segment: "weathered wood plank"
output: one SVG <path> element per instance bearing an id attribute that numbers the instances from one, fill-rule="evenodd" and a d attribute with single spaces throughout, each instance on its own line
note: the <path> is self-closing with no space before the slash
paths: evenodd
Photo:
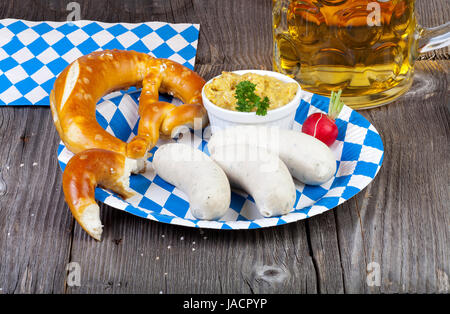
<path id="1" fill-rule="evenodd" d="M 310 253 L 314 263 L 318 285 L 318 293 L 345 293 L 344 278 L 340 255 L 340 244 L 337 237 L 338 227 L 335 220 L 335 214 L 334 210 L 315 217 L 313 217 L 305 221 L 307 228 L 307 233 L 310 243 Z M 335 210 L 341 210 L 340 208 L 336 208 Z M 350 204 L 354 204 L 352 201 Z"/>
<path id="2" fill-rule="evenodd" d="M 65 266 L 69 259 L 71 240 L 71 216 L 65 207 L 61 186 L 61 177 L 55 157 L 57 137 L 48 108 L 9 108 L 1 107 L 0 112 L 0 143 L 2 143 L 0 153 L 0 173 L 5 189 L 0 195 L 0 288 L 2 293 L 33 293 L 62 292 L 65 278 Z"/>
<path id="3" fill-rule="evenodd" d="M 448 179 L 450 170 L 448 158 L 450 136 L 448 102 L 448 60 L 438 62 L 418 62 L 416 79 L 412 90 L 397 101 L 385 107 L 362 112 L 375 126 L 381 133 L 386 148 L 384 166 L 373 182 L 361 193 L 354 198 L 335 209 L 336 227 L 327 224 L 331 219 L 330 213 L 309 219 L 311 241 L 321 292 L 328 291 L 328 286 L 339 272 L 334 260 L 323 258 L 323 254 L 330 254 L 338 249 L 340 258 L 345 293 L 431 293 L 436 292 L 449 293 L 448 273 L 450 253 L 448 247 L 450 214 L 449 207 Z M 380 270 L 380 286 L 368 286 L 367 275 L 372 275 L 378 263 Z M 336 246 L 329 238 L 335 228 L 338 232 L 338 242 Z M 334 269 L 332 279 L 325 280 L 330 269 Z M 331 287 L 338 288 L 340 282 L 334 282 Z"/>
<path id="4" fill-rule="evenodd" d="M 100 244 L 91 240 L 79 226 L 75 226 L 74 243 L 71 260 L 81 265 L 81 287 L 68 288 L 69 293 L 161 293 L 244 293 L 293 293 L 316 292 L 315 272 L 307 250 L 306 236 L 303 223 L 264 230 L 242 231 L 231 231 L 203 230 L 163 224 L 149 221 L 102 206 L 102 220 L 105 225 L 104 238 Z"/>
<path id="5" fill-rule="evenodd" d="M 366 292 L 378 292 L 387 293 L 398 292 L 416 293 L 449 292 L 448 276 L 450 263 L 450 251 L 448 246 L 450 218 L 449 204 L 450 200 L 449 188 L 450 116 L 448 109 L 448 77 L 449 61 L 438 62 L 421 62 L 417 64 L 415 82 L 411 90 L 403 97 L 386 107 L 362 112 L 380 130 L 385 146 L 385 159 L 383 167 L 374 182 L 362 193 L 355 198 L 357 205 L 356 209 L 360 222 L 362 245 L 358 246 L 359 252 L 351 252 L 368 264 L 375 261 L 381 268 L 381 287 L 365 287 Z M 345 212 L 336 210 L 341 241 L 350 241 L 356 234 L 343 226 L 342 221 L 345 217 Z M 354 266 L 353 255 L 341 256 L 343 264 Z M 361 291 L 361 285 L 352 286 L 352 280 L 344 280 L 349 285 L 346 291 Z M 359 268 L 365 265 L 359 264 Z"/>

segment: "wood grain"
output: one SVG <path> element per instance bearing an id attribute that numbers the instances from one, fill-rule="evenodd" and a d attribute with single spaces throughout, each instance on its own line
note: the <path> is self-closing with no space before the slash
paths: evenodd
<path id="1" fill-rule="evenodd" d="M 386 157 L 383 168 L 375 181 L 357 198 L 364 236 L 367 262 L 374 261 L 382 265 L 382 280 L 384 284 L 378 291 L 383 293 L 400 292 L 417 293 L 448 292 L 449 254 L 448 244 L 450 219 L 449 205 L 449 164 L 450 114 L 448 108 L 448 72 L 450 61 L 419 62 L 416 67 L 415 83 L 409 92 L 395 103 L 384 108 L 363 112 L 374 124 L 381 133 L 386 150 Z"/>
<path id="2" fill-rule="evenodd" d="M 0 141 L 2 145 L 0 152 L 0 174 L 7 190 L 0 196 L 0 288 L 6 293 L 60 292 L 65 280 L 64 266 L 70 255 L 72 217 L 65 206 L 61 185 L 61 174 L 54 156 L 56 152 L 57 135 L 53 130 L 52 120 L 48 108 L 19 108 L 15 109 L 2 107 L 0 111 Z"/>
<path id="3" fill-rule="evenodd" d="M 417 64 L 414 86 L 406 95 L 388 106 L 361 112 L 381 133 L 386 150 L 384 164 L 376 178 L 365 190 L 332 211 L 301 221 L 277 227 L 244 231 L 226 231 L 194 229 L 150 221 L 101 205 L 101 218 L 105 228 L 102 242 L 93 241 L 74 221 L 64 201 L 61 186 L 61 175 L 56 158 L 56 148 L 59 141 L 48 108 L 0 108 L 0 277 L 0 293 L 393 293 L 411 292 L 449 293 L 450 253 L 448 246 L 450 218 L 449 158 L 450 120 L 448 102 L 448 49 L 425 55 Z M 202 23 L 197 55 L 196 70 L 207 80 L 225 70 L 248 68 L 271 69 L 271 0 L 236 1 L 197 1 L 193 0 L 149 1 L 91 1 L 80 1 L 82 18 L 112 22 L 138 22 L 151 20 Z M 68 0 L 22 1 L 0 0 L 0 18 L 12 17 L 33 20 L 66 20 Z M 417 9 L 423 26 L 435 26 L 448 20 L 450 7 L 447 0 L 417 1 Z M 68 262 L 77 262 L 81 269 L 81 287 L 72 287 L 66 283 Z M 366 281 L 374 262 L 380 265 L 381 277 L 380 286 L 369 286 Z"/>

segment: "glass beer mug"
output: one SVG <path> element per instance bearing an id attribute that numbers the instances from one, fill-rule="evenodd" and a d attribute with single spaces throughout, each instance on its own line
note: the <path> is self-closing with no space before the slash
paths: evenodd
<path id="1" fill-rule="evenodd" d="M 390 102 L 406 92 L 413 82 L 414 63 L 419 53 L 441 48 L 450 44 L 450 23 L 431 29 L 424 29 L 417 24 L 415 13 L 415 0 L 273 0 L 273 35 L 274 45 L 273 62 L 274 70 L 290 76 L 297 80 L 304 90 L 319 94 L 329 96 L 331 92 L 341 89 L 344 102 L 354 109 L 360 109 L 376 107 Z"/>

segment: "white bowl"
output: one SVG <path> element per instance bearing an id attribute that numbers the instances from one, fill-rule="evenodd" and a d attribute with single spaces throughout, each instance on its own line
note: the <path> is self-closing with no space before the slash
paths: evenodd
<path id="1" fill-rule="evenodd" d="M 228 127 L 243 125 L 277 126 L 281 128 L 292 129 L 296 111 L 300 103 L 303 94 L 300 85 L 293 79 L 287 76 L 277 72 L 262 70 L 241 70 L 232 72 L 241 75 L 250 72 L 252 73 L 274 77 L 284 82 L 295 83 L 299 86 L 296 94 L 292 101 L 285 105 L 275 109 L 267 111 L 267 115 L 263 116 L 256 115 L 256 112 L 242 112 L 234 111 L 222 108 L 212 103 L 205 95 L 203 86 L 202 95 L 203 103 L 207 111 L 212 133 L 216 130 L 224 129 Z M 205 86 L 210 83 L 214 78 L 206 82 Z"/>

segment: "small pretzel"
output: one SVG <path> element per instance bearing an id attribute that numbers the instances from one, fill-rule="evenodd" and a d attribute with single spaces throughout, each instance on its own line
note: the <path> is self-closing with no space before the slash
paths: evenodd
<path id="1" fill-rule="evenodd" d="M 51 109 L 55 125 L 62 140 L 71 152 L 78 153 L 87 149 L 98 148 L 109 150 L 123 154 L 130 158 L 145 158 L 147 153 L 158 141 L 160 132 L 165 135 L 170 136 L 176 127 L 187 124 L 197 127 L 204 127 L 207 122 L 207 115 L 202 103 L 201 90 L 205 82 L 197 73 L 178 63 L 165 59 L 154 58 L 146 54 L 133 51 L 107 50 L 89 54 L 79 58 L 66 68 L 57 78 L 50 96 Z M 100 98 L 109 92 L 122 89 L 126 89 L 132 86 L 142 87 L 139 108 L 140 119 L 137 136 L 128 144 L 108 133 L 98 124 L 95 117 L 96 105 Z M 184 104 L 177 107 L 172 104 L 159 101 L 159 92 L 166 92 L 182 100 Z M 195 118 L 201 119 L 201 124 L 194 124 Z"/>
<path id="2" fill-rule="evenodd" d="M 130 173 L 135 170 L 136 164 L 135 160 L 127 158 L 122 154 L 102 149 L 91 149 L 82 152 L 71 158 L 67 164 L 63 176 L 63 189 L 66 201 L 74 217 L 85 231 L 95 239 L 100 240 L 102 232 L 102 225 L 100 219 L 99 207 L 95 200 L 95 188 L 98 185 L 111 190 L 119 194 L 124 199 L 131 197 L 135 194 L 129 187 L 129 181 Z"/>

